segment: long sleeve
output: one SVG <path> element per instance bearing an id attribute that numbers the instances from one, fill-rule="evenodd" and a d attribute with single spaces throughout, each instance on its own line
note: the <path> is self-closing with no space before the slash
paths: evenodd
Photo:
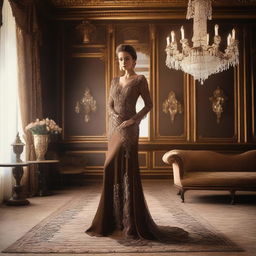
<path id="1" fill-rule="evenodd" d="M 141 96 L 144 101 L 145 106 L 136 114 L 131 118 L 137 122 L 135 123 L 140 123 L 140 122 L 147 113 L 151 110 L 153 105 L 152 102 L 150 95 L 149 89 L 148 88 L 148 84 L 146 79 L 145 76 L 142 76 L 139 84 L 140 94 Z"/>
<path id="2" fill-rule="evenodd" d="M 109 92 L 108 107 L 108 113 L 110 116 L 113 115 L 117 115 L 117 114 L 114 109 L 114 100 L 112 94 L 113 96 L 113 89 L 115 80 L 114 78 L 111 82 L 110 93 Z"/>

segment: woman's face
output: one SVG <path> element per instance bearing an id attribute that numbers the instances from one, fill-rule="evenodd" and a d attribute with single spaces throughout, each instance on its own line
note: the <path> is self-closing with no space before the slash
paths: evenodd
<path id="1" fill-rule="evenodd" d="M 118 55 L 119 66 L 121 71 L 126 71 L 126 70 L 128 71 L 134 69 L 135 65 L 135 61 L 129 53 L 124 51 L 125 52 L 119 52 Z"/>

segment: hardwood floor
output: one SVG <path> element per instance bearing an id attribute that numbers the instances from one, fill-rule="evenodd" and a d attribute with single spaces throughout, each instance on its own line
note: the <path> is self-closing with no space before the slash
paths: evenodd
<path id="1" fill-rule="evenodd" d="M 149 253 L 131 254 L 134 255 L 141 255 L 146 256 L 150 255 L 159 256 L 163 255 L 182 256 L 186 255 L 197 256 L 256 256 L 256 220 L 255 216 L 256 210 L 256 192 L 237 192 L 237 204 L 233 205 L 229 204 L 230 198 L 228 192 L 214 191 L 188 191 L 186 194 L 185 203 L 184 205 L 188 211 L 192 211 L 200 216 L 216 229 L 221 232 L 244 249 L 244 252 L 235 253 L 231 252 L 216 253 L 212 252 L 206 253 L 191 252 L 187 253 L 159 253 L 155 254 Z M 43 197 L 37 197 L 29 198 L 30 206 L 13 207 L 2 205 L 0 207 L 0 252 L 18 239 L 39 222 L 64 204 L 73 197 L 74 193 L 78 193 L 85 188 L 83 187 L 68 187 L 62 190 L 55 191 L 54 195 Z M 147 197 L 147 190 L 150 190 L 154 185 L 166 193 L 178 193 L 173 185 L 171 180 L 144 180 L 143 183 L 145 194 Z M 35 255 L 33 254 L 14 254 L 0 253 L 0 255 Z M 122 256 L 126 256 L 130 254 L 122 254 Z M 88 183 L 87 187 L 93 185 Z M 47 254 L 38 254 L 42 256 Z M 180 200 L 178 196 L 176 200 Z M 63 256 L 68 254 L 60 254 Z"/>

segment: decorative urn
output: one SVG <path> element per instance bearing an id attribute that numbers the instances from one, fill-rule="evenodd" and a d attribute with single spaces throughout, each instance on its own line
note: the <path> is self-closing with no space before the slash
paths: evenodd
<path id="1" fill-rule="evenodd" d="M 19 133 L 17 133 L 15 141 L 14 140 L 13 144 L 11 144 L 13 148 L 13 152 L 16 154 L 16 162 L 19 163 L 17 162 L 22 162 L 21 158 L 20 160 L 21 153 L 22 155 L 23 149 L 25 144 L 23 143 L 22 142 L 19 136 Z"/>

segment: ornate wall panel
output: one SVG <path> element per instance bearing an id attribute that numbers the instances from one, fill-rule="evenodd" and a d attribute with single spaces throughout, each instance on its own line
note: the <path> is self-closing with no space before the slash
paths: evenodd
<path id="1" fill-rule="evenodd" d="M 170 166 L 167 166 L 162 160 L 163 155 L 167 152 L 165 151 L 153 151 L 153 169 L 170 169 Z"/>
<path id="2" fill-rule="evenodd" d="M 89 170 L 97 170 L 102 169 L 104 164 L 105 158 L 105 151 L 95 150 L 88 151 L 86 150 L 82 151 L 76 150 L 78 151 L 72 151 L 66 152 L 69 153 L 71 152 L 73 155 L 78 154 L 76 155 L 81 155 L 82 154 L 86 159 L 86 169 Z"/>
<path id="3" fill-rule="evenodd" d="M 235 109 L 237 101 L 236 88 L 234 81 L 234 69 L 233 68 L 224 72 L 216 74 L 205 81 L 204 86 L 196 82 L 196 120 L 197 140 L 199 141 L 206 140 L 211 141 L 211 139 L 214 139 L 222 141 L 226 140 L 231 141 L 236 141 L 237 137 L 237 126 L 235 116 Z M 212 108 L 212 103 L 211 99 L 218 86 L 223 90 L 226 97 L 223 107 L 223 111 L 221 114 L 220 120 L 218 123 L 216 114 Z"/>
<path id="4" fill-rule="evenodd" d="M 149 167 L 149 161 L 148 152 L 143 151 L 139 151 L 139 161 L 140 169 L 148 169 Z"/>
<path id="5" fill-rule="evenodd" d="M 176 34 L 176 40 L 180 41 L 180 26 L 184 25 L 186 37 L 192 39 L 192 23 L 185 20 L 185 6 L 183 2 L 177 5 L 180 17 L 176 19 L 175 8 L 172 1 L 162 1 L 159 5 L 154 1 L 146 1 L 149 7 L 139 10 L 144 14 L 136 13 L 134 2 L 130 3 L 132 7 L 124 8 L 125 0 L 117 7 L 117 1 L 71 1 L 66 1 L 67 5 L 73 3 L 73 11 L 69 17 L 68 9 L 59 9 L 63 16 L 63 20 L 58 15 L 58 21 L 63 27 L 63 36 L 60 40 L 63 47 L 60 58 L 61 73 L 59 79 L 62 93 L 60 114 L 62 118 L 63 136 L 62 146 L 67 151 L 82 152 L 88 159 L 88 172 L 101 174 L 107 148 L 107 115 L 106 106 L 111 79 L 115 76 L 120 75 L 115 56 L 115 47 L 120 43 L 128 43 L 134 45 L 138 51 L 148 57 L 146 64 L 144 57 L 137 67 L 137 73 L 143 74 L 148 78 L 153 104 L 153 109 L 147 122 L 149 126 L 149 134 L 140 140 L 139 162 L 142 174 L 150 175 L 170 175 L 169 167 L 162 162 L 162 156 L 166 151 L 177 148 L 185 149 L 240 150 L 245 150 L 255 146 L 256 138 L 256 90 L 255 86 L 256 76 L 256 34 L 255 23 L 248 26 L 230 17 L 230 13 L 225 16 L 220 15 L 224 10 L 220 1 L 216 1 L 219 15 L 222 19 L 208 22 L 211 43 L 215 22 L 220 25 L 219 32 L 222 38 L 221 48 L 226 44 L 226 35 L 234 25 L 239 38 L 240 64 L 238 68 L 232 68 L 227 71 L 211 76 L 203 85 L 194 82 L 192 78 L 180 71 L 168 69 L 165 64 L 165 57 L 166 38 L 173 29 Z M 219 119 L 213 109 L 213 103 L 214 93 L 218 88 L 222 89 L 225 97 Z M 90 23 L 95 29 L 88 27 L 78 27 L 85 22 L 83 17 L 89 17 Z M 83 103 L 91 102 L 88 121 Z M 92 8 L 101 4 L 107 8 L 112 5 L 117 8 L 112 10 Z M 90 96 L 87 101 L 83 99 L 86 88 L 90 90 Z M 132 9 L 139 17 L 135 22 L 130 14 Z M 92 31 L 90 36 L 90 42 L 85 43 L 88 31 Z M 157 16 L 151 11 L 158 7 Z M 75 9 L 79 4 L 88 6 Z M 168 8 L 159 9 L 167 4 L 171 4 Z M 109 12 L 116 12 L 114 19 Z M 246 135 L 247 129 L 249 134 L 247 142 Z M 85 11 L 89 13 L 89 16 L 84 15 Z M 61 1 L 55 1 L 57 3 L 61 6 Z M 248 32 L 249 36 L 243 36 Z M 220 105 L 216 104 L 216 110 Z"/>
<path id="6" fill-rule="evenodd" d="M 166 67 L 165 63 L 166 55 L 165 51 L 166 43 L 166 38 L 169 34 L 171 29 L 174 30 L 178 30 L 181 26 L 174 24 L 163 26 L 157 26 L 156 30 L 157 32 L 158 43 L 157 52 L 158 59 L 157 60 L 157 69 L 156 73 L 157 77 L 157 87 L 155 88 L 156 100 L 156 108 L 155 133 L 154 135 L 156 139 L 162 139 L 166 140 L 167 138 L 173 140 L 186 140 L 186 120 L 187 116 L 186 103 L 186 96 L 187 98 L 186 90 L 187 86 L 185 77 L 183 72 L 179 71 L 171 70 Z M 170 111 L 163 111 L 163 104 L 168 98 L 169 92 L 174 92 L 176 100 L 180 103 L 181 108 L 177 113 L 172 122 Z"/>
<path id="7" fill-rule="evenodd" d="M 106 136 L 106 113 L 105 70 L 105 66 L 101 55 L 77 54 L 73 54 L 66 65 L 66 76 L 64 92 L 64 139 L 70 138 L 83 137 L 101 137 Z M 80 114 L 76 112 L 77 102 L 83 101 L 84 93 L 86 88 L 90 88 L 90 92 L 96 103 L 96 111 L 90 113 L 90 119 L 87 123 L 84 118 L 85 114 L 84 106 L 81 104 Z M 97 69 L 97 76 L 95 72 Z"/>
<path id="8" fill-rule="evenodd" d="M 107 56 L 106 44 L 106 26 L 86 22 L 85 20 L 80 22 L 72 22 L 66 23 L 63 32 L 63 37 L 65 41 L 64 46 L 64 56 L 63 81 L 62 91 L 63 95 L 62 103 L 63 135 L 64 140 L 73 140 L 77 141 L 92 140 L 99 140 L 106 139 L 106 82 L 107 72 L 105 60 Z"/>
<path id="9" fill-rule="evenodd" d="M 250 49 L 251 55 L 250 53 L 251 59 L 251 67 L 250 65 L 251 71 L 251 103 L 252 121 L 251 131 L 253 139 L 256 143 L 256 25 L 254 25 L 253 27 L 252 25 L 251 32 Z"/>

